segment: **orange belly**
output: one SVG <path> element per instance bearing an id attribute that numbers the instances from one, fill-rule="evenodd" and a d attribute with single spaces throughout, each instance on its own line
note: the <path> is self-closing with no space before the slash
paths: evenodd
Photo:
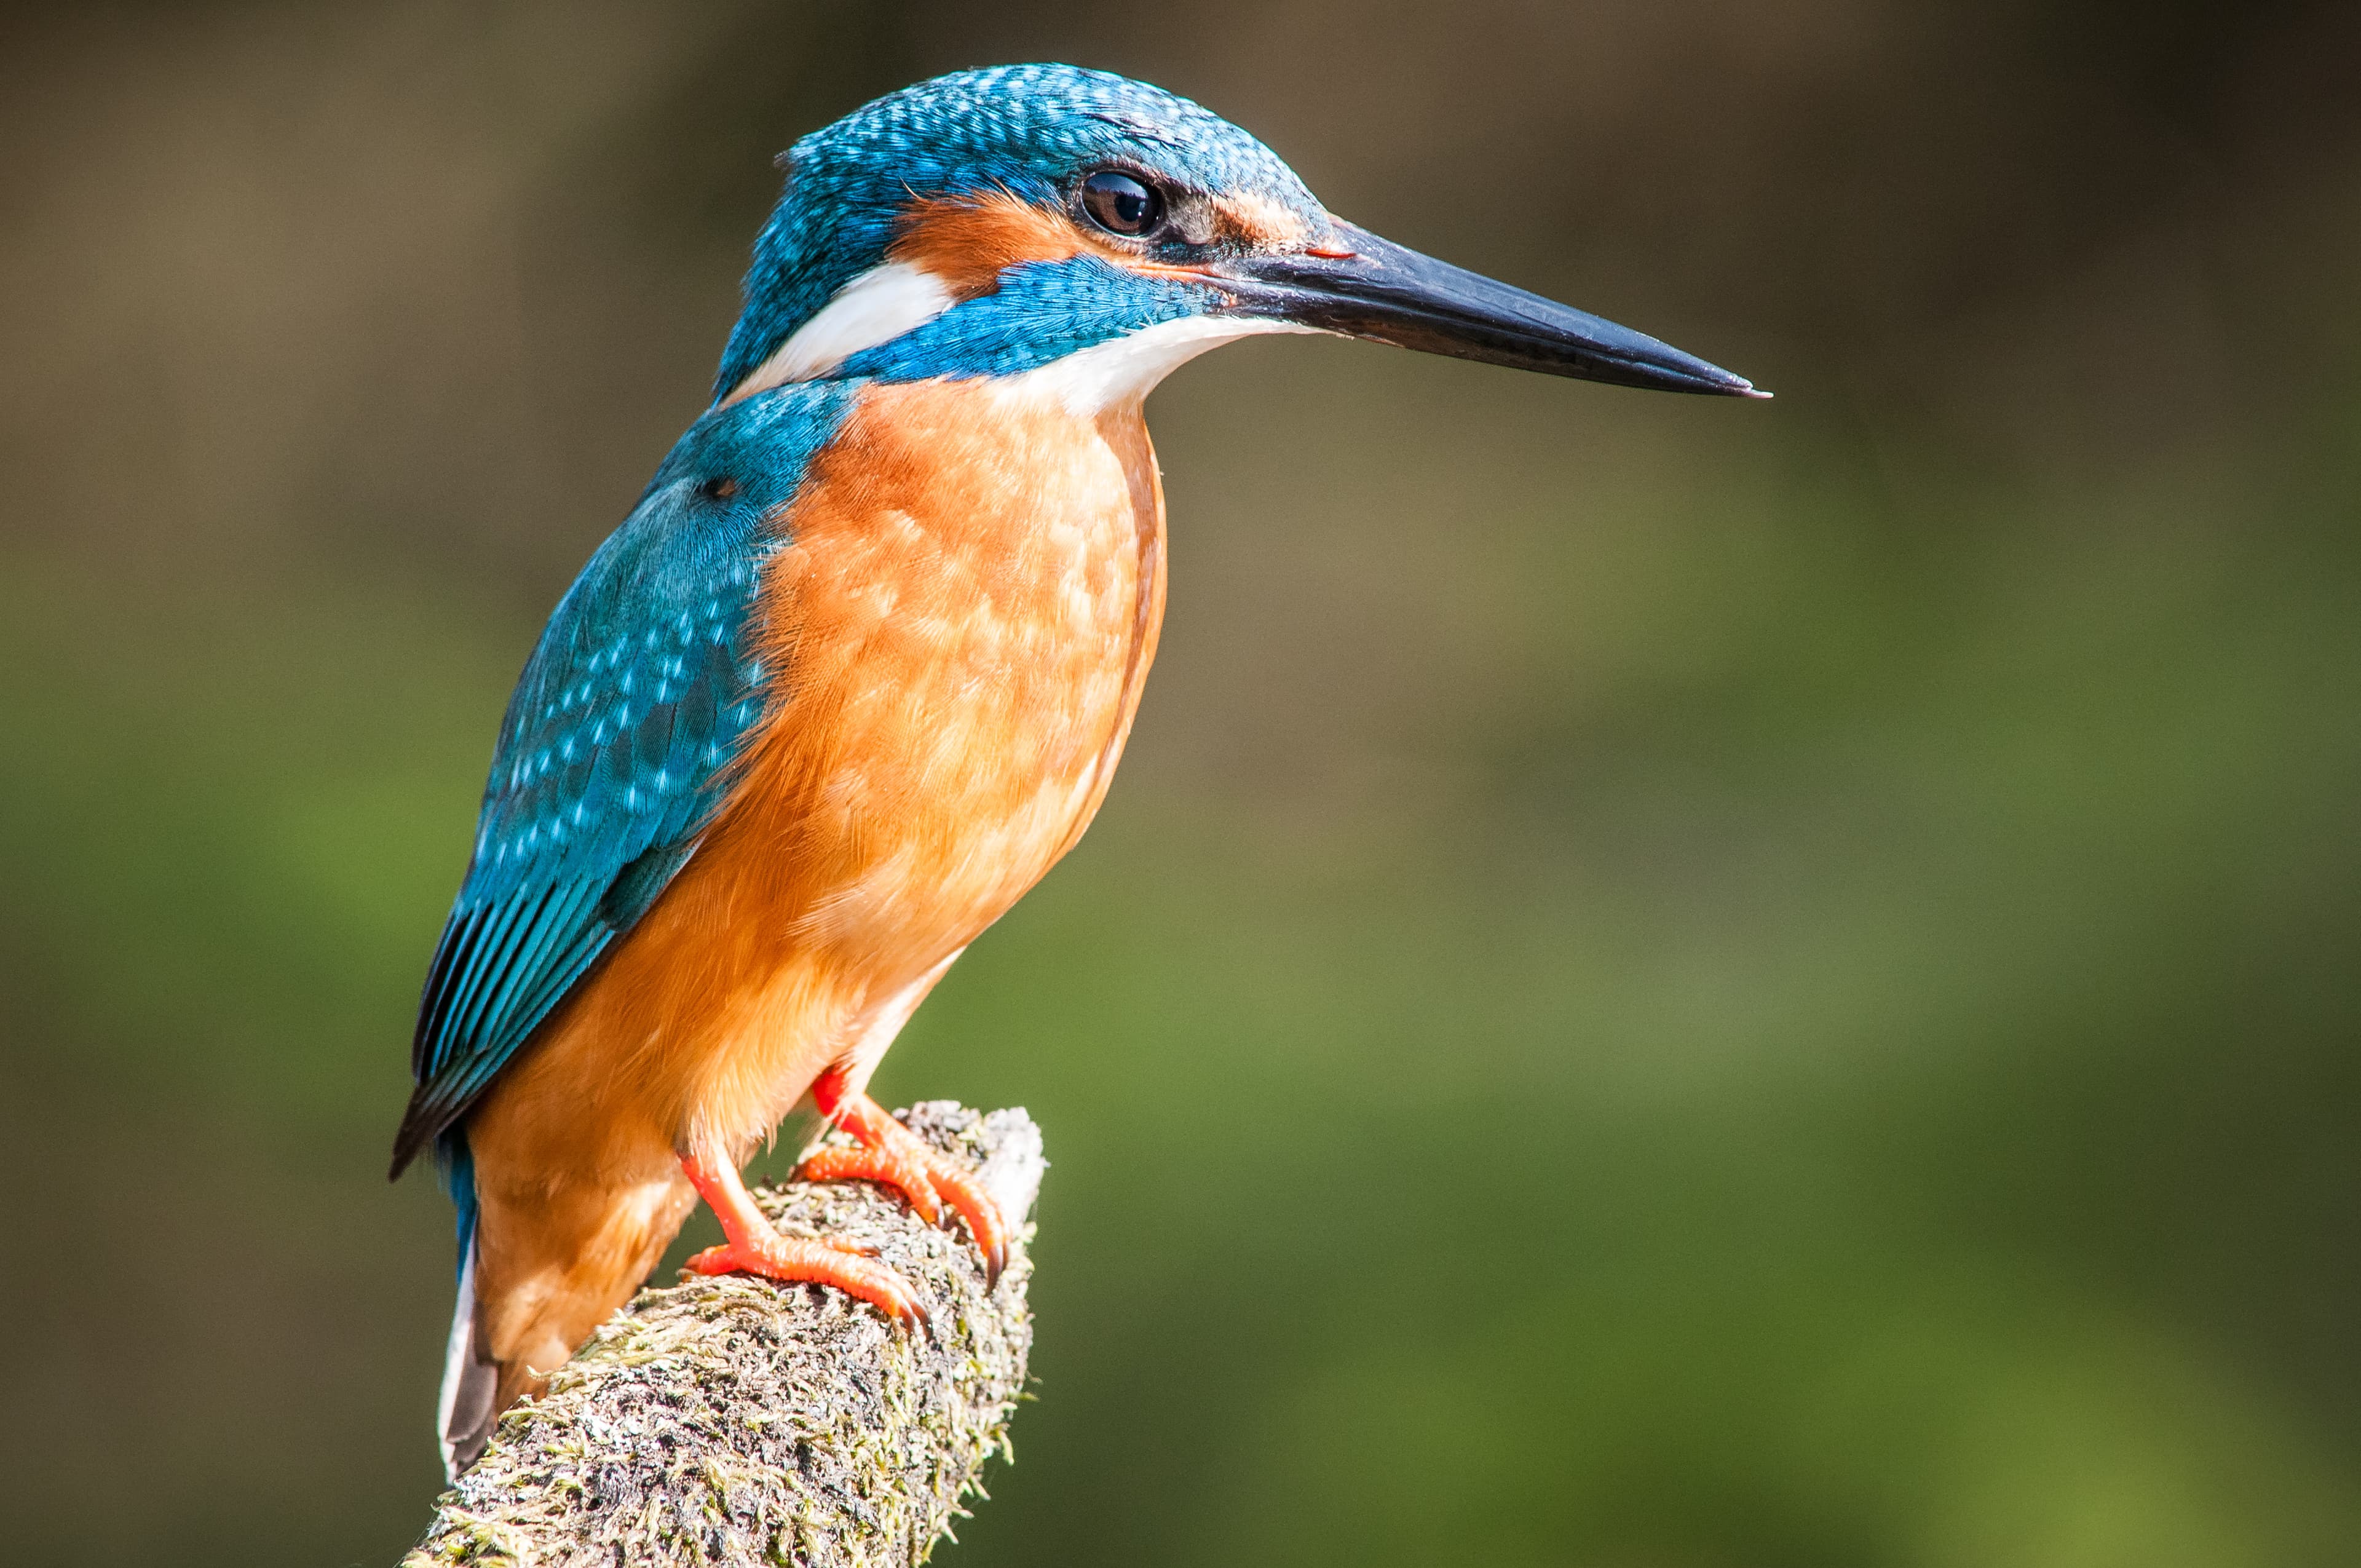
<path id="1" fill-rule="evenodd" d="M 696 854 L 632 933 L 551 1019 L 468 1120 L 478 1195 L 478 1318 L 498 1360 L 548 1371 L 638 1285 L 694 1203 L 676 1157 L 693 1146 L 741 1164 L 828 1067 L 847 1063 L 858 1086 L 940 970 L 1071 848 L 1104 796 L 1155 647 L 1164 593 L 1163 510 L 1154 459 L 1137 403 L 1091 417 L 969 381 L 871 388 L 800 489 L 762 588 L 762 660 L 771 684 L 765 722 L 742 748 L 736 784 Z M 531 1381 L 504 1375 L 503 1399 Z"/>

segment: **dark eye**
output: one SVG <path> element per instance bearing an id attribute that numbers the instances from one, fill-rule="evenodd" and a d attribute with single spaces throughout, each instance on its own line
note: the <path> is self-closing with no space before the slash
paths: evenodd
<path id="1" fill-rule="evenodd" d="M 1137 238 L 1150 232 L 1163 220 L 1165 203 L 1157 192 L 1133 175 L 1104 170 L 1088 177 L 1082 185 L 1082 204 L 1093 222 L 1113 234 Z"/>

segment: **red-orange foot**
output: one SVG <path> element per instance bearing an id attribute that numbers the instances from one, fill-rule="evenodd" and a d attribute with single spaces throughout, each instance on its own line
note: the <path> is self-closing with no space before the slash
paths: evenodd
<path id="1" fill-rule="evenodd" d="M 851 1135 L 860 1146 L 821 1148 L 804 1162 L 796 1174 L 805 1180 L 869 1179 L 896 1188 L 928 1223 L 940 1224 L 945 1203 L 962 1216 L 984 1258 L 987 1288 L 996 1281 L 1006 1261 L 1009 1227 L 998 1206 L 967 1168 L 926 1144 L 867 1095 L 850 1091 L 842 1073 L 830 1071 L 816 1081 L 811 1091 L 821 1114 Z"/>
<path id="2" fill-rule="evenodd" d="M 747 1272 L 785 1283 L 810 1283 L 830 1286 L 873 1305 L 907 1328 L 923 1328 L 928 1316 L 908 1286 L 895 1271 L 866 1257 L 816 1241 L 773 1234 L 766 1239 L 756 1238 L 749 1245 L 730 1243 L 697 1253 L 686 1261 L 687 1269 L 704 1276 Z"/>
<path id="3" fill-rule="evenodd" d="M 924 1327 L 928 1317 L 913 1288 L 895 1270 L 861 1254 L 812 1240 L 780 1236 L 752 1201 L 734 1167 L 726 1161 L 681 1156 L 684 1173 L 715 1212 L 728 1239 L 725 1245 L 702 1251 L 686 1261 L 688 1269 L 707 1276 L 745 1271 L 785 1283 L 813 1283 L 830 1286 L 873 1305 L 907 1328 Z"/>

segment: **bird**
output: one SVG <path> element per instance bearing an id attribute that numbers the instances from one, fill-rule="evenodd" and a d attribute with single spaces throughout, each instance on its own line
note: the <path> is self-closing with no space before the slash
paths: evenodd
<path id="1" fill-rule="evenodd" d="M 431 1149 L 457 1210 L 458 1287 L 437 1416 L 445 1464 L 454 1480 L 482 1453 L 499 1412 L 536 1390 L 642 1282 L 700 1199 L 727 1238 L 686 1266 L 832 1288 L 923 1333 L 926 1306 L 909 1282 L 873 1258 L 777 1234 L 754 1205 L 740 1170 L 802 1102 L 843 1133 L 805 1160 L 805 1179 L 884 1183 L 930 1223 L 962 1224 L 996 1276 L 1013 1224 L 962 1164 L 922 1143 L 865 1092 L 895 1036 L 964 949 L 1075 845 L 1109 790 L 1156 650 L 1166 590 L 1164 499 L 1142 402 L 1169 372 L 1215 345 L 1258 334 L 1326 334 L 1623 387 L 1761 398 L 1750 381 L 1641 334 L 1396 245 L 1331 214 L 1262 141 L 1190 100 L 1138 81 L 1062 64 L 961 71 L 888 93 L 800 139 L 781 159 L 783 192 L 759 234 L 707 407 L 552 612 L 502 716 L 467 866 L 424 980 L 391 1176 Z"/>

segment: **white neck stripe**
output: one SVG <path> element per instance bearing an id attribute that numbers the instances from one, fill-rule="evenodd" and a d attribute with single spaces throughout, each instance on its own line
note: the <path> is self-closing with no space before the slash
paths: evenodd
<path id="1" fill-rule="evenodd" d="M 914 263 L 886 262 L 852 279 L 721 400 L 725 405 L 787 383 L 812 379 L 833 371 L 854 354 L 896 339 L 948 310 L 956 301 L 936 274 Z"/>

